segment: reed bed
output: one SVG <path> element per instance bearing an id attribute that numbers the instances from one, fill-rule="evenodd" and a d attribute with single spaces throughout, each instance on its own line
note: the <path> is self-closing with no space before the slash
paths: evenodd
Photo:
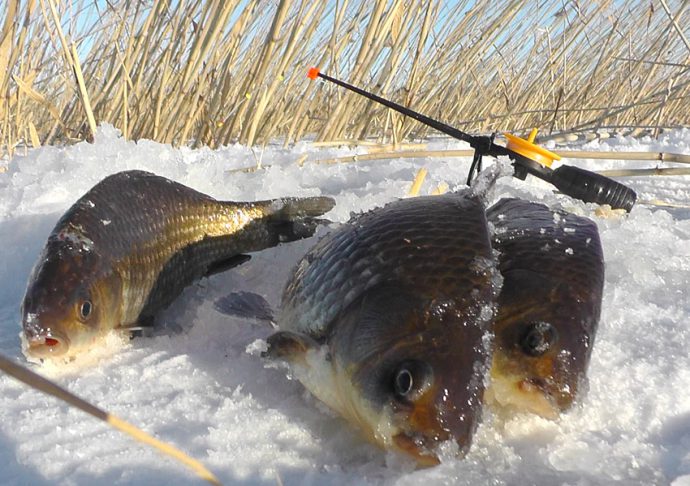
<path id="1" fill-rule="evenodd" d="M 102 0 L 0 0 L 0 145 L 10 154 L 18 147 L 90 139 L 97 123 L 111 123 L 130 139 L 149 139 L 180 145 L 262 144 L 278 139 L 287 144 L 309 137 L 318 141 L 374 139 L 393 144 L 426 136 L 429 129 L 360 97 L 321 82 L 310 82 L 305 75 L 309 66 L 316 65 L 326 72 L 467 130 L 483 132 L 540 128 L 543 134 L 611 127 L 640 127 L 656 133 L 662 128 L 690 125 L 690 46 L 687 27 L 690 7 L 688 0 L 639 2 L 518 1 L 346 0 L 178 0 L 174 1 Z"/>

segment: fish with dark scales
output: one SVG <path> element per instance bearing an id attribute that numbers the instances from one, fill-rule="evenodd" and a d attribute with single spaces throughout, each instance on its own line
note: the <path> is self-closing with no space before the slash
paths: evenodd
<path id="1" fill-rule="evenodd" d="M 603 254 L 596 224 L 587 218 L 519 199 L 503 199 L 486 211 L 478 187 L 470 191 L 398 201 L 358 216 L 325 237 L 298 263 L 285 288 L 278 317 L 273 319 L 268 303 L 256 294 L 236 293 L 219 300 L 215 309 L 242 317 L 275 320 L 281 330 L 269 337 L 265 357 L 287 362 L 292 372 L 315 396 L 361 430 L 375 444 L 412 455 L 422 467 L 438 463 L 438 446 L 445 441 L 456 441 L 461 454 L 467 450 L 485 404 L 500 413 L 529 412 L 553 419 L 569 408 L 582 392 L 600 313 L 604 276 Z"/>
<path id="2" fill-rule="evenodd" d="M 499 299 L 498 313 L 494 326 L 495 335 L 490 387 L 486 394 L 486 401 L 504 410 L 536 413 L 547 418 L 555 418 L 574 403 L 586 382 L 586 373 L 599 320 L 604 280 L 604 263 L 602 249 L 596 224 L 589 219 L 561 211 L 554 211 L 541 204 L 515 199 L 503 199 L 486 211 L 488 219 L 494 226 L 493 245 L 500 252 L 499 267 L 504 280 Z"/>
<path id="3" fill-rule="evenodd" d="M 453 439 L 462 451 L 466 450 L 479 420 L 485 379 L 490 361 L 490 331 L 500 282 L 492 252 L 484 207 L 479 198 L 469 191 L 445 195 L 400 200 L 357 216 L 322 239 L 297 265 L 285 289 L 278 320 L 280 331 L 269 337 L 266 357 L 287 362 L 295 376 L 318 398 L 355 425 L 375 444 L 412 455 L 420 465 L 438 464 L 437 445 Z"/>
<path id="4" fill-rule="evenodd" d="M 75 203 L 56 224 L 31 275 L 22 307 L 24 352 L 31 358 L 71 356 L 92 346 L 109 331 L 116 329 L 125 330 L 152 325 L 155 314 L 170 304 L 185 287 L 204 276 L 238 265 L 249 259 L 247 253 L 259 251 L 281 243 L 311 236 L 321 220 L 317 218 L 334 207 L 334 201 L 327 197 L 287 198 L 254 202 L 223 202 L 163 177 L 141 171 L 128 171 L 109 176 L 95 186 Z"/>

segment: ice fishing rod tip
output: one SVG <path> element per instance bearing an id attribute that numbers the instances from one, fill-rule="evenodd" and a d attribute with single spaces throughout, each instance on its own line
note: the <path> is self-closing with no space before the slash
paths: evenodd
<path id="1" fill-rule="evenodd" d="M 320 73 L 320 71 L 317 67 L 313 67 L 309 69 L 307 76 L 309 78 L 312 80 L 316 80 Z"/>

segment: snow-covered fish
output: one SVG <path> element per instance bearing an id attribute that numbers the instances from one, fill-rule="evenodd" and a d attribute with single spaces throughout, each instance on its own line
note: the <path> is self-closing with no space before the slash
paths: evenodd
<path id="1" fill-rule="evenodd" d="M 515 199 L 503 199 L 487 210 L 487 218 L 494 225 L 493 246 L 500 252 L 499 267 L 504 280 L 499 300 L 498 313 L 494 327 L 495 336 L 490 388 L 486 392 L 487 401 L 512 410 L 533 412 L 548 418 L 554 418 L 572 405 L 584 383 L 600 314 L 604 277 L 603 253 L 596 224 L 591 220 L 562 211 L 554 211 L 541 204 Z"/>
<path id="2" fill-rule="evenodd" d="M 278 321 L 281 330 L 268 338 L 268 357 L 287 361 L 296 377 L 318 398 L 362 430 L 369 439 L 386 448 L 402 451 L 413 456 L 420 464 L 437 464 L 436 446 L 449 438 L 456 441 L 461 451 L 467 450 L 479 419 L 483 391 L 490 358 L 490 329 L 500 281 L 493 256 L 484 208 L 479 198 L 466 191 L 447 195 L 415 198 L 397 201 L 358 216 L 323 238 L 298 264 L 285 289 Z"/>
<path id="3" fill-rule="evenodd" d="M 250 258 L 245 253 L 258 251 L 278 244 L 312 235 L 319 222 L 316 218 L 332 208 L 335 202 L 329 197 L 289 198 L 255 202 L 223 202 L 162 177 L 142 171 L 128 171 L 109 176 L 92 188 L 63 215 L 54 228 L 32 273 L 22 306 L 24 351 L 30 356 L 39 358 L 72 355 L 90 346 L 109 331 L 151 325 L 154 315 L 172 302 L 186 286 L 205 275 L 240 264 Z"/>

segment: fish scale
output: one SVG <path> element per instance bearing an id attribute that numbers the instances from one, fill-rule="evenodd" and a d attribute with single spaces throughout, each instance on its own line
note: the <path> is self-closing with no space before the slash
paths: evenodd
<path id="1" fill-rule="evenodd" d="M 411 288 L 436 289 L 443 287 L 443 291 L 455 296 L 461 288 L 467 291 L 481 286 L 479 274 L 454 272 L 448 263 L 451 259 L 458 265 L 471 266 L 478 254 L 491 259 L 490 244 L 486 231 L 483 210 L 468 211 L 468 206 L 482 204 L 477 200 L 451 194 L 442 196 L 432 196 L 400 201 L 355 217 L 352 221 L 316 245 L 299 264 L 285 288 L 279 321 L 288 329 L 320 335 L 327 331 L 327 326 L 339 312 L 352 302 L 356 296 L 384 280 L 394 279 L 406 282 Z M 400 265 L 407 260 L 414 261 L 412 265 Z"/>
<path id="2" fill-rule="evenodd" d="M 592 220 L 561 211 L 553 211 L 543 205 L 515 199 L 504 199 L 492 207 L 487 212 L 487 216 L 496 229 L 493 244 L 505 255 L 502 259 L 501 267 L 506 272 L 521 269 L 538 269 L 553 279 L 567 281 L 576 298 L 591 300 L 589 294 L 598 294 L 603 286 L 603 254 L 596 225 Z M 600 303 L 600 299 L 594 298 L 593 303 Z M 505 216 L 499 219 L 498 215 Z"/>

